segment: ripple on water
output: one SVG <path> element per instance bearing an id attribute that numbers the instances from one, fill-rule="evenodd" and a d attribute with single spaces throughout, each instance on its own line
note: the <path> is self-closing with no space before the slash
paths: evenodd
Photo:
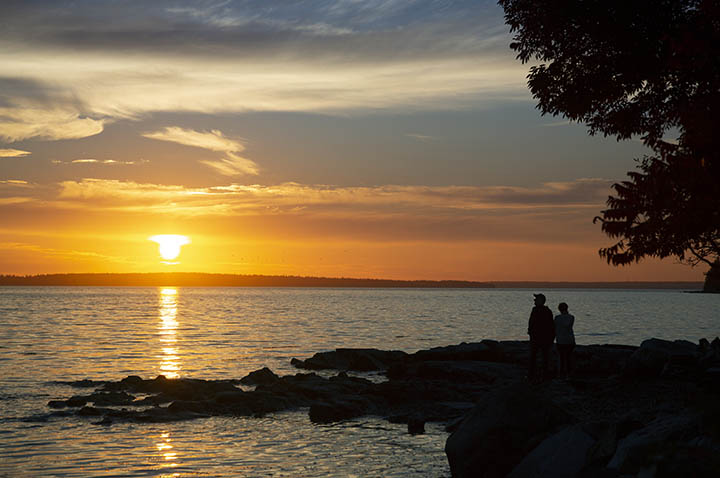
<path id="1" fill-rule="evenodd" d="M 85 419 L 50 415 L 47 400 L 68 395 L 68 385 L 56 382 L 118 380 L 132 374 L 148 379 L 171 370 L 180 376 L 213 379 L 239 378 L 266 365 L 279 374 L 297 373 L 289 364 L 291 357 L 306 358 L 315 353 L 342 347 L 370 347 L 408 351 L 483 339 L 524 339 L 533 296 L 528 290 L 250 289 L 63 288 L 1 288 L 2 326 L 0 330 L 1 391 L 8 399 L 0 399 L 0 475 L 17 476 L 200 476 L 339 476 L 440 477 L 449 475 L 443 448 L 446 435 L 441 427 L 428 426 L 426 435 L 409 436 L 404 426 L 373 419 L 359 420 L 328 426 L 312 425 L 305 411 L 258 419 L 215 418 L 167 425 L 117 424 L 110 427 L 95 426 Z M 575 329 L 579 343 L 607 342 L 636 345 L 650 337 L 693 340 L 720 335 L 720 297 L 664 291 L 546 290 L 550 304 L 565 300 L 576 317 Z"/>

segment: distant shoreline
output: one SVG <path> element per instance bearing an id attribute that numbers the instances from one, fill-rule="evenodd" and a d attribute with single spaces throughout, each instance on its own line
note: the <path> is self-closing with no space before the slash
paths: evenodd
<path id="1" fill-rule="evenodd" d="M 16 275 L 0 275 L 0 286 L 120 286 L 157 287 L 166 286 L 189 287 L 296 287 L 339 288 L 459 288 L 487 289 L 504 288 L 534 289 L 538 290 L 545 289 L 591 288 L 596 289 L 660 289 L 701 290 L 704 284 L 699 281 L 654 282 L 644 281 L 602 282 L 504 281 L 488 282 L 453 280 L 406 280 L 288 276 L 266 275 L 249 275 L 193 273 L 70 273 L 68 274 L 49 274 L 22 276 Z"/>

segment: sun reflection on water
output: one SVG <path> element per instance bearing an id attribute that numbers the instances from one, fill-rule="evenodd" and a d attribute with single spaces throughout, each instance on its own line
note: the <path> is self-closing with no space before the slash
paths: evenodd
<path id="1" fill-rule="evenodd" d="M 160 367 L 160 374 L 164 375 L 168 378 L 178 378 L 181 367 L 179 352 L 177 345 L 177 331 L 178 327 L 177 316 L 177 288 L 162 288 L 160 292 L 159 314 L 160 322 L 158 326 L 158 334 L 162 353 L 158 356 L 161 360 Z"/>
<path id="2" fill-rule="evenodd" d="M 160 434 L 159 440 L 156 446 L 159 456 L 161 460 L 160 465 L 161 468 L 174 468 L 179 466 L 177 458 L 178 458 L 178 453 L 174 451 L 174 448 L 171 442 L 170 433 L 166 432 Z M 179 474 L 174 473 L 172 474 L 164 474 L 160 477 L 166 478 L 179 476 Z"/>

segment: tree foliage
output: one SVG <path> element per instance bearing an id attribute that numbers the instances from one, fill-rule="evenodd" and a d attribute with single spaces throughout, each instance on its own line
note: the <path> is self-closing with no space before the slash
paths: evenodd
<path id="1" fill-rule="evenodd" d="M 720 1 L 709 0 L 499 0 L 514 37 L 511 45 L 521 62 L 533 62 L 528 77 L 528 85 L 543 114 L 561 115 L 588 125 L 590 134 L 602 133 L 621 140 L 638 136 L 654 153 L 640 161 L 639 170 L 628 172 L 629 180 L 614 185 L 615 195 L 609 197 L 606 208 L 597 219 L 607 235 L 618 240 L 613 246 L 601 249 L 600 254 L 614 265 L 630 264 L 648 256 L 661 257 L 675 256 L 692 264 L 703 262 L 720 267 L 720 102 Z M 677 135 L 677 141 L 665 141 L 667 134 Z"/>

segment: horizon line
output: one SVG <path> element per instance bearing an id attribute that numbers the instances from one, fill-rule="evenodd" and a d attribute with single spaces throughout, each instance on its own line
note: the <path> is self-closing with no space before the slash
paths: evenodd
<path id="1" fill-rule="evenodd" d="M 18 274 L 0 274 L 0 286 L 44 285 L 77 286 L 170 286 L 164 281 L 171 280 L 178 283 L 178 287 L 331 287 L 362 287 L 383 286 L 403 287 L 488 288 L 545 288 L 600 287 L 622 286 L 636 288 L 647 286 L 675 288 L 702 286 L 703 281 L 636 281 L 510 280 L 495 281 L 491 280 L 441 279 L 395 279 L 377 278 L 250 274 L 195 272 L 88 272 L 86 273 L 50 273 L 22 275 Z"/>

